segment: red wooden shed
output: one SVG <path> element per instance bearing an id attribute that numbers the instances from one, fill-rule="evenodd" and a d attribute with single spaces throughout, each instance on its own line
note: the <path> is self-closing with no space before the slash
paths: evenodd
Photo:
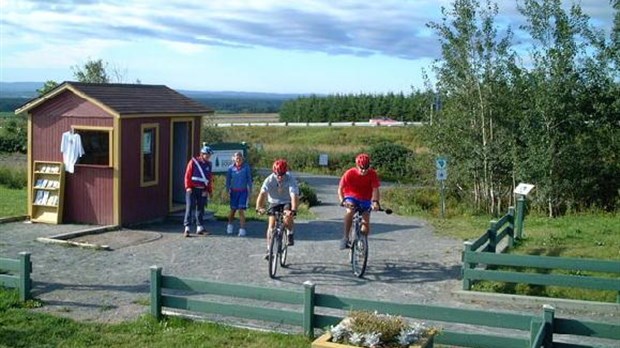
<path id="1" fill-rule="evenodd" d="M 65 223 L 84 223 L 102 225 L 129 225 L 162 219 L 172 212 L 184 207 L 185 198 L 183 184 L 184 168 L 191 156 L 199 151 L 202 120 L 203 116 L 213 114 L 213 110 L 163 85 L 121 84 L 101 84 L 65 82 L 49 92 L 28 102 L 15 112 L 28 112 L 28 149 L 29 201 L 33 203 L 33 166 L 36 161 L 49 161 L 64 162 L 60 144 L 65 133 L 79 134 L 85 152 L 75 163 L 73 172 L 66 172 L 64 176 L 64 207 L 61 221 Z M 29 205 L 29 213 L 32 218 L 32 205 Z"/>

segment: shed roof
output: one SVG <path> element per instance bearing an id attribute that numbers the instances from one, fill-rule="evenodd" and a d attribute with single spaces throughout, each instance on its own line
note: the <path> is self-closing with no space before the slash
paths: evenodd
<path id="1" fill-rule="evenodd" d="M 114 84 L 87 83 L 66 81 L 47 93 L 31 100 L 16 110 L 16 113 L 25 112 L 39 105 L 45 101 L 65 91 L 69 90 L 86 99 L 112 112 L 120 117 L 124 115 L 149 114 L 202 115 L 214 113 L 212 109 L 164 85 L 126 84 L 112 83 Z"/>

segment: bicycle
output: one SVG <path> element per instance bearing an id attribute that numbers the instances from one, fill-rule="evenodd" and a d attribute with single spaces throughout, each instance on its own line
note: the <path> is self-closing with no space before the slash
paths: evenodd
<path id="1" fill-rule="evenodd" d="M 282 267 L 286 267 L 286 262 L 288 251 L 288 237 L 283 219 L 284 213 L 282 209 L 278 209 L 273 212 L 275 219 L 275 226 L 271 232 L 268 259 L 268 270 L 270 278 L 275 278 L 277 270 L 278 264 Z M 262 209 L 257 212 L 261 214 L 265 212 Z"/>
<path id="2" fill-rule="evenodd" d="M 354 210 L 353 219 L 349 237 L 350 245 L 350 261 L 352 269 L 354 275 L 360 278 L 364 275 L 367 266 L 368 256 L 368 238 L 367 234 L 363 234 L 361 229 L 362 225 L 362 214 L 366 211 L 358 206 L 344 205 Z M 382 211 L 389 215 L 393 211 L 390 209 L 382 209 L 380 208 L 376 211 Z"/>

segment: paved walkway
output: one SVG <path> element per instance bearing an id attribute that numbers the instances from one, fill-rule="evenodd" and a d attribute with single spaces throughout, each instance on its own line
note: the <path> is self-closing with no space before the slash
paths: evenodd
<path id="1" fill-rule="evenodd" d="M 451 292 L 459 288 L 460 256 L 463 241 L 437 236 L 425 221 L 414 218 L 374 213 L 372 219 L 372 234 L 370 240 L 369 266 L 363 279 L 354 278 L 347 260 L 348 252 L 338 250 L 338 242 L 342 234 L 342 209 L 336 203 L 337 178 L 324 176 L 304 175 L 299 177 L 314 187 L 323 204 L 313 209 L 318 219 L 309 221 L 299 219 L 296 223 L 296 245 L 290 249 L 287 268 L 278 270 L 278 279 L 269 279 L 267 265 L 263 258 L 266 245 L 264 238 L 265 222 L 249 221 L 248 234 L 245 238 L 225 235 L 225 221 L 210 221 L 207 228 L 214 233 L 205 237 L 182 238 L 182 224 L 169 222 L 79 238 L 75 241 L 96 242 L 109 245 L 112 250 L 97 250 L 42 243 L 36 238 L 85 229 L 85 225 L 53 225 L 13 222 L 0 225 L 0 254 L 4 257 L 17 257 L 18 252 L 25 251 L 32 253 L 34 288 L 35 297 L 45 301 L 45 306 L 37 310 L 86 321 L 115 322 L 134 318 L 148 312 L 149 268 L 154 265 L 161 266 L 164 274 L 236 283 L 301 290 L 305 281 L 314 282 L 317 292 L 353 297 L 408 303 L 417 303 L 492 309 L 488 304 L 463 303 L 454 297 Z M 498 306 L 500 310 L 514 310 L 519 304 Z M 538 314 L 542 311 L 538 305 L 532 312 Z"/>

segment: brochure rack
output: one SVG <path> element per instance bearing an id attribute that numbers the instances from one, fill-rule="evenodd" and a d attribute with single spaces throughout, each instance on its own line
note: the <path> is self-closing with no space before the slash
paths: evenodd
<path id="1" fill-rule="evenodd" d="M 34 161 L 33 180 L 32 179 L 31 212 L 32 212 L 31 221 L 58 224 L 62 222 L 64 182 L 64 168 L 62 162 Z"/>

